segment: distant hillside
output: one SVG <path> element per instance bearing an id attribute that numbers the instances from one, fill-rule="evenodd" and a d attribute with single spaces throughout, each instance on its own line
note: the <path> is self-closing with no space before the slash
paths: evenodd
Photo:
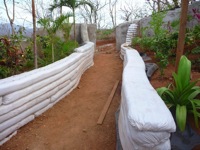
<path id="1" fill-rule="evenodd" d="M 2 35 L 9 35 L 7 36 L 11 35 L 12 31 L 11 27 L 9 23 L 2 23 L 4 24 L 0 24 L 0 35 L 4 36 Z M 31 37 L 32 33 L 32 29 L 30 28 L 26 28 L 23 34 L 23 35 L 27 37 Z M 22 26 L 16 25 L 14 24 L 15 31 L 19 31 L 20 28 L 22 28 Z"/>

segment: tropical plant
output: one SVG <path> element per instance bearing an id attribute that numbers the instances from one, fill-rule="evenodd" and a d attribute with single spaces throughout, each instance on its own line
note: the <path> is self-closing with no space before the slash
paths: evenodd
<path id="1" fill-rule="evenodd" d="M 159 94 L 166 104 L 170 109 L 171 110 L 175 110 L 175 116 L 176 122 L 181 132 L 185 130 L 186 122 L 188 113 L 192 113 L 194 116 L 195 123 L 197 127 L 199 127 L 198 120 L 200 116 L 200 111 L 199 113 L 200 105 L 200 100 L 196 98 L 200 93 L 200 87 L 195 84 L 200 80 L 197 80 L 193 82 L 190 81 L 191 71 L 191 63 L 187 58 L 187 57 L 183 55 L 180 60 L 177 74 L 173 72 L 173 76 L 174 82 L 167 87 L 162 87 L 157 89 L 158 94 Z"/>
<path id="2" fill-rule="evenodd" d="M 61 27 L 65 20 L 71 16 L 71 14 L 69 13 L 66 15 L 62 15 L 57 18 L 54 20 L 50 18 L 42 18 L 38 21 L 38 25 L 39 24 L 48 32 L 51 42 L 52 48 L 51 46 L 52 50 L 52 62 L 54 62 L 54 46 L 55 42 L 54 40 L 56 35 L 55 35 L 57 30 Z"/>
<path id="3" fill-rule="evenodd" d="M 61 7 L 65 6 L 71 9 L 72 9 L 73 18 L 74 34 L 74 40 L 75 38 L 76 33 L 75 26 L 75 9 L 82 5 L 87 5 L 91 8 L 91 12 L 93 10 L 93 6 L 92 3 L 89 2 L 84 0 L 79 0 L 81 1 L 75 0 L 58 0 L 60 1 L 54 0 L 54 4 L 50 6 L 49 10 L 52 11 L 56 8 L 63 8 Z"/>

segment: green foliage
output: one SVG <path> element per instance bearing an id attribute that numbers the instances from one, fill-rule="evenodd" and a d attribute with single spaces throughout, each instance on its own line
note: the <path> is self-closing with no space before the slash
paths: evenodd
<path id="1" fill-rule="evenodd" d="M 17 71 L 18 66 L 21 64 L 23 59 L 22 58 L 22 53 L 14 43 L 15 41 L 10 40 L 6 38 L 0 38 L 0 66 L 4 68 L 5 70 L 5 67 L 9 68 L 13 70 L 12 74 L 16 73 Z M 4 71 L 6 72 L 7 75 L 8 73 L 8 71 Z M 6 70 L 8 70 L 7 68 Z"/>
<path id="2" fill-rule="evenodd" d="M 34 54 L 32 50 L 32 48 L 33 47 L 29 46 L 25 48 L 24 55 L 23 54 L 24 62 L 22 66 L 24 67 L 20 70 L 22 71 L 34 69 Z"/>
<path id="3" fill-rule="evenodd" d="M 178 31 L 179 29 L 180 20 L 179 19 L 175 19 L 177 20 L 173 20 L 171 23 L 171 26 L 173 30 Z"/>
<path id="4" fill-rule="evenodd" d="M 8 67 L 4 66 L 0 66 L 0 79 L 6 78 L 7 77 L 11 75 L 11 69 Z"/>
<path id="5" fill-rule="evenodd" d="M 48 33 L 48 35 L 50 39 L 51 46 L 52 58 L 52 62 L 56 61 L 55 60 L 54 44 L 56 43 L 55 38 L 56 40 L 56 32 L 59 28 L 60 30 L 62 26 L 66 19 L 67 21 L 71 15 L 69 12 L 68 14 L 64 15 L 62 15 L 58 17 L 54 20 L 49 18 L 41 18 L 38 20 L 38 24 L 40 24 Z"/>
<path id="6" fill-rule="evenodd" d="M 74 49 L 78 47 L 78 43 L 73 41 L 66 41 L 68 42 L 64 43 L 63 42 L 62 49 L 61 57 L 64 57 L 69 55 L 74 52 Z"/>
<path id="7" fill-rule="evenodd" d="M 167 66 L 169 62 L 168 59 L 169 57 L 172 53 L 172 49 L 176 46 L 174 41 L 173 39 L 172 41 L 173 37 L 172 35 L 171 38 L 169 34 L 162 34 L 164 35 L 156 36 L 153 38 L 151 47 L 155 52 L 155 56 L 158 61 L 159 68 L 161 77 L 165 76 L 164 75 L 164 70 Z"/>
<path id="8" fill-rule="evenodd" d="M 152 37 L 151 46 L 151 48 L 154 52 L 155 50 L 155 56 L 158 61 L 159 68 L 161 77 L 165 76 L 164 75 L 164 70 L 167 66 L 169 62 L 168 61 L 169 56 L 171 55 L 171 51 L 174 47 L 175 46 L 174 42 L 174 37 L 169 34 L 166 30 L 162 28 L 163 20 L 166 14 L 166 12 L 161 12 L 157 13 L 154 13 L 150 22 L 150 27 L 154 32 L 154 37 Z"/>
<path id="9" fill-rule="evenodd" d="M 68 23 L 64 23 L 61 25 L 61 29 L 63 32 L 64 37 L 66 42 L 69 40 L 70 34 L 71 29 L 72 25 Z"/>
<path id="10" fill-rule="evenodd" d="M 142 37 L 144 38 L 135 37 L 134 39 L 133 37 L 132 44 L 133 46 L 140 45 L 140 46 L 142 49 L 142 50 L 146 51 L 148 49 L 149 50 L 153 50 L 151 49 L 152 41 L 153 39 L 150 37 Z"/>
<path id="11" fill-rule="evenodd" d="M 50 44 L 51 40 L 49 37 L 49 36 L 37 36 L 38 46 L 40 49 L 39 55 L 38 62 L 39 67 L 41 67 L 49 64 L 52 63 L 52 58 L 51 60 L 52 54 L 52 44 Z M 78 47 L 78 43 L 77 42 L 68 40 L 69 41 L 63 41 L 58 37 L 55 36 L 53 42 L 54 42 L 53 47 L 54 45 L 54 49 L 55 61 L 59 60 L 71 54 L 76 47 Z"/>
<path id="12" fill-rule="evenodd" d="M 200 54 L 200 46 L 198 46 L 194 48 L 191 52 L 193 54 Z"/>
<path id="13" fill-rule="evenodd" d="M 199 127 L 198 120 L 199 116 L 200 118 L 200 114 L 198 111 L 200 108 L 200 100 L 196 98 L 200 93 L 200 87 L 195 84 L 199 81 L 192 82 L 190 81 L 191 69 L 191 63 L 187 58 L 186 56 L 182 56 L 180 60 L 180 61 L 177 74 L 173 72 L 174 83 L 170 84 L 170 86 L 166 87 L 162 87 L 157 89 L 158 94 L 159 94 L 169 108 L 174 109 L 175 109 L 176 122 L 180 130 L 183 131 L 185 130 L 185 127 L 188 113 L 192 113 L 194 116 L 196 126 Z"/>
<path id="14" fill-rule="evenodd" d="M 195 26 L 192 32 L 193 36 L 194 34 L 194 39 L 197 40 L 199 40 L 200 38 L 200 24 L 199 24 Z"/>
<path id="15" fill-rule="evenodd" d="M 165 18 L 166 12 L 157 12 L 159 13 L 154 13 L 152 14 L 152 18 L 150 22 L 150 28 L 153 29 L 155 36 L 166 33 L 166 29 L 165 31 L 162 27 L 163 21 L 164 16 Z"/>
<path id="16" fill-rule="evenodd" d="M 112 36 L 110 35 L 115 31 L 112 29 L 103 29 L 101 30 L 97 30 L 97 39 L 101 39 L 100 40 L 104 39 L 108 39 Z"/>
<path id="17" fill-rule="evenodd" d="M 185 40 L 185 44 L 188 45 L 193 45 L 195 42 L 195 38 L 192 32 L 190 32 L 190 29 L 186 34 Z"/>

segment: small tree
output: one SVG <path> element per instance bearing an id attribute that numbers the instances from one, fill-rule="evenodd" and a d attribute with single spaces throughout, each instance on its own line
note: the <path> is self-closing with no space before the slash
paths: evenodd
<path id="1" fill-rule="evenodd" d="M 53 63 L 55 59 L 53 58 L 55 58 L 54 53 L 54 45 L 55 41 L 54 40 L 56 32 L 62 25 L 66 19 L 68 19 L 71 15 L 70 13 L 66 15 L 62 15 L 54 20 L 50 18 L 41 18 L 38 22 L 48 33 L 50 38 L 52 49 L 52 61 Z"/>

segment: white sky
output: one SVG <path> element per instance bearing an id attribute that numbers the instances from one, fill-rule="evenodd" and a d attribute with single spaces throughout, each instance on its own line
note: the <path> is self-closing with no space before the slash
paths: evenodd
<path id="1" fill-rule="evenodd" d="M 24 10 L 19 7 L 22 7 L 20 3 L 21 3 L 22 0 L 15 0 L 16 2 L 20 2 L 16 4 L 16 13 L 14 23 L 18 25 L 22 25 L 26 27 L 31 27 L 32 18 L 31 14 Z M 120 18 L 121 15 L 120 14 L 121 12 L 119 11 L 122 6 L 123 6 L 125 1 L 129 4 L 131 5 L 131 4 L 135 6 L 135 5 L 140 6 L 142 7 L 144 3 L 145 0 L 118 0 L 117 7 L 116 6 L 117 12 L 117 24 L 119 24 L 123 22 Z M 8 20 L 5 10 L 5 8 L 3 2 L 3 0 L 0 0 L 0 23 L 4 23 L 9 21 Z M 6 0 L 10 2 L 8 2 L 8 6 L 10 14 L 12 13 L 12 0 Z M 109 24 L 109 20 L 111 20 L 109 14 L 108 14 L 106 22 Z M 51 0 L 48 0 L 48 3 L 45 4 L 49 4 L 49 1 Z M 47 6 L 43 8 L 48 8 L 48 6 Z M 108 10 L 105 10 L 105 14 L 106 12 Z M 78 23 L 78 20 L 77 21 Z"/>

